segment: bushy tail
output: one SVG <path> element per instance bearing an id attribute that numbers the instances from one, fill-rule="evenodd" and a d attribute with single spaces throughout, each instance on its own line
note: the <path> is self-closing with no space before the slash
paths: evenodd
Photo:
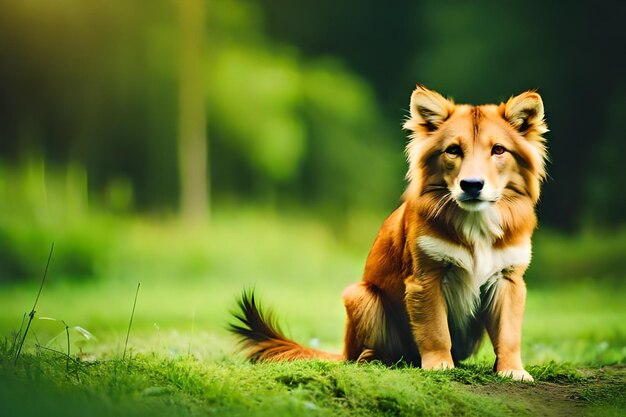
<path id="1" fill-rule="evenodd" d="M 344 359 L 341 355 L 331 354 L 301 345 L 285 337 L 277 324 L 271 311 L 268 311 L 265 315 L 261 313 L 260 309 L 255 302 L 254 293 L 251 289 L 243 292 L 238 304 L 239 310 L 232 313 L 238 322 L 229 324 L 228 329 L 239 337 L 243 349 L 251 362 L 265 362 L 288 361 L 307 359 L 340 360 Z"/>

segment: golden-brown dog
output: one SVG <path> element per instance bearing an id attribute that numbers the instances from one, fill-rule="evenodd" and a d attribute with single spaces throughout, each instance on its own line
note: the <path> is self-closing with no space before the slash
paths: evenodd
<path id="1" fill-rule="evenodd" d="M 241 322 L 230 329 L 240 336 L 251 360 L 272 361 L 314 358 L 362 361 L 377 360 L 390 364 L 403 360 L 428 369 L 449 369 L 475 351 L 486 329 L 492 342 L 496 356 L 495 371 L 514 379 L 532 381 L 532 377 L 523 369 L 520 350 L 521 332 L 526 293 L 523 275 L 531 259 L 531 236 L 536 226 L 535 206 L 545 174 L 546 146 L 542 135 L 547 132 L 542 100 L 535 91 L 524 92 L 499 105 L 458 105 L 419 84 L 411 96 L 410 117 L 403 126 L 411 132 L 407 151 L 409 166 L 407 177 L 409 181 L 403 203 L 384 223 L 368 256 L 362 281 L 349 286 L 343 293 L 347 319 L 343 355 L 333 355 L 300 345 L 286 338 L 272 321 L 259 312 L 252 293 L 245 293 L 239 303 L 241 311 L 234 316 Z"/>

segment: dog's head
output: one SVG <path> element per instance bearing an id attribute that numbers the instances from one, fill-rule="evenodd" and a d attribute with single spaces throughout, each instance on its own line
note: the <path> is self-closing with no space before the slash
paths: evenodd
<path id="1" fill-rule="evenodd" d="M 408 176 L 409 184 L 405 198 L 415 198 L 433 192 L 451 199 L 465 211 L 482 211 L 502 199 L 529 198 L 534 204 L 539 197 L 541 183 L 545 176 L 545 163 L 547 152 L 543 135 L 547 131 L 541 97 L 534 91 L 525 92 L 499 105 L 483 105 L 479 106 L 459 105 L 435 92 L 418 85 L 411 97 L 410 117 L 403 126 L 411 132 L 411 140 L 407 147 L 409 166 Z"/>

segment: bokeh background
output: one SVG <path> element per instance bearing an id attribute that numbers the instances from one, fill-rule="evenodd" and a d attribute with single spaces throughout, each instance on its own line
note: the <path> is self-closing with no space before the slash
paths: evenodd
<path id="1" fill-rule="evenodd" d="M 157 349 L 165 329 L 173 335 L 166 344 L 207 350 L 206 346 L 234 346 L 223 329 L 236 294 L 245 286 L 255 286 L 290 319 L 293 334 L 323 346 L 339 347 L 343 317 L 339 294 L 344 286 L 359 278 L 367 252 L 383 220 L 399 204 L 404 185 L 406 132 L 401 131 L 412 89 L 418 82 L 464 103 L 500 102 L 525 90 L 537 89 L 545 101 L 551 164 L 539 208 L 540 228 L 536 235 L 533 265 L 527 275 L 530 290 L 527 329 L 536 348 L 532 357 L 537 363 L 549 358 L 618 361 L 625 359 L 626 194 L 624 187 L 626 88 L 624 65 L 626 2 L 559 2 L 531 0 L 522 3 L 404 0 L 388 3 L 371 1 L 195 0 L 112 1 L 108 0 L 1 0 L 0 9 L 0 327 L 6 332 L 15 328 L 34 297 L 52 241 L 57 243 L 39 310 L 43 313 L 115 338 L 127 322 L 136 282 L 143 282 L 136 317 L 143 332 L 134 345 Z M 40 323 L 39 334 L 55 334 L 54 323 Z M 109 349 L 102 335 L 92 351 Z"/>

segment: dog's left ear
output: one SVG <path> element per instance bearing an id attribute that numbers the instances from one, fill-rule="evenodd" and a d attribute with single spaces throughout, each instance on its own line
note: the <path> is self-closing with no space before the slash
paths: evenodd
<path id="1" fill-rule="evenodd" d="M 544 119 L 544 106 L 540 95 L 533 91 L 528 91 L 510 98 L 505 105 L 501 105 L 501 112 L 503 117 L 519 132 L 523 135 L 525 135 L 531 132 L 536 133 L 540 135 L 548 131 Z"/>
<path id="2" fill-rule="evenodd" d="M 547 155 L 546 140 L 542 135 L 548 131 L 544 118 L 544 108 L 542 100 L 539 94 L 534 91 L 528 91 L 509 99 L 506 104 L 502 103 L 499 109 L 502 116 L 513 128 L 523 136 L 526 141 L 521 141 L 527 143 L 533 151 L 528 154 L 528 160 L 532 171 L 538 181 L 529 181 L 528 186 L 529 194 L 534 202 L 538 201 L 540 190 L 540 182 L 544 180 L 546 176 L 545 164 L 547 159 Z M 522 149 L 524 144 L 520 143 Z"/>

